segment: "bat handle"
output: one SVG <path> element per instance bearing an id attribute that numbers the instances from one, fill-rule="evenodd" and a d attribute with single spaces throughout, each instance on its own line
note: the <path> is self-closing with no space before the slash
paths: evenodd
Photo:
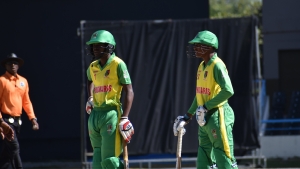
<path id="1" fill-rule="evenodd" d="M 129 169 L 128 153 L 127 147 L 127 143 L 124 139 L 123 142 L 123 157 L 124 165 L 124 169 Z"/>

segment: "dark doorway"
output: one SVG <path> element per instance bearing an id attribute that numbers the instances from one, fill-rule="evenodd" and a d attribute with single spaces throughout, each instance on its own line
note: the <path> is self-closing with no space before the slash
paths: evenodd
<path id="1" fill-rule="evenodd" d="M 286 111 L 287 109 L 288 111 L 291 100 L 291 96 L 293 91 L 300 91 L 300 65 L 299 67 L 300 59 L 300 50 L 280 50 L 278 54 L 279 56 L 279 90 L 286 93 L 287 104 L 286 105 Z"/>

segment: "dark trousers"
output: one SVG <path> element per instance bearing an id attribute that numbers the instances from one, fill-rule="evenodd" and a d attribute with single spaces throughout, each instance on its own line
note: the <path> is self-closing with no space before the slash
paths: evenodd
<path id="1" fill-rule="evenodd" d="M 2 149 L 0 153 L 0 169 L 10 169 L 10 167 L 14 169 L 23 169 L 22 164 L 22 162 L 20 156 L 20 150 L 19 143 L 17 137 L 19 133 L 21 125 L 18 123 L 18 119 L 16 119 L 15 118 L 14 123 L 9 123 L 7 118 L 3 117 L 4 121 L 8 123 L 12 128 L 14 131 L 14 140 L 10 141 L 9 141 L 6 139 L 5 138 L 2 142 Z"/>

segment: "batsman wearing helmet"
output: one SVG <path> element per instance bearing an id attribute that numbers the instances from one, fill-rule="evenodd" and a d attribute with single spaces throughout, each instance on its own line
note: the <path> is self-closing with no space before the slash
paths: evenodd
<path id="1" fill-rule="evenodd" d="M 115 55 L 114 51 L 116 43 L 112 34 L 105 30 L 100 30 L 93 33 L 90 40 L 86 44 L 90 46 L 90 51 L 94 58 L 94 61 L 89 66 L 87 70 L 88 86 L 89 97 L 86 106 L 87 113 L 90 114 L 88 121 L 88 127 L 91 144 L 93 148 L 93 169 L 114 169 L 125 168 L 119 157 L 122 152 L 122 146 L 123 138 L 128 144 L 134 132 L 133 126 L 129 120 L 128 117 L 132 104 L 134 96 L 130 77 L 125 62 Z M 122 108 L 120 99 L 122 90 L 123 88 L 125 92 L 123 108 Z"/>
<path id="2" fill-rule="evenodd" d="M 234 113 L 227 101 L 234 93 L 230 78 L 225 65 L 221 59 L 217 56 L 216 49 L 218 49 L 218 40 L 215 34 L 206 30 L 198 33 L 195 38 L 188 42 L 192 47 L 192 53 L 187 52 L 188 56 L 193 56 L 203 59 L 198 68 L 196 80 L 196 95 L 187 113 L 183 116 L 178 116 L 175 120 L 173 128 L 174 134 L 176 136 L 180 127 L 179 123 L 183 120 L 189 122 L 194 114 L 196 115 L 196 119 L 199 125 L 198 134 L 199 143 L 197 159 L 197 169 L 217 168 L 222 169 L 238 168 L 233 152 L 234 150 L 232 130 L 234 123 Z"/>

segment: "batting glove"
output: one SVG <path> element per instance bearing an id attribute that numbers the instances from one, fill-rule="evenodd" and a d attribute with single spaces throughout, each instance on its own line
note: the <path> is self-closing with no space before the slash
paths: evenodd
<path id="1" fill-rule="evenodd" d="M 198 123 L 200 126 L 204 126 L 206 123 L 205 116 L 207 112 L 207 109 L 205 107 L 201 106 L 199 106 L 196 110 L 196 119 Z"/>
<path id="2" fill-rule="evenodd" d="M 121 120 L 119 124 L 119 130 L 122 136 L 127 143 L 129 143 L 131 139 L 133 134 L 134 134 L 134 129 L 132 123 L 127 119 L 121 119 Z"/>
<path id="3" fill-rule="evenodd" d="M 88 99 L 87 103 L 86 104 L 86 110 L 87 114 L 90 114 L 94 106 L 93 100 L 93 96 L 90 96 Z"/>
<path id="4" fill-rule="evenodd" d="M 184 116 L 178 116 L 175 120 L 173 126 L 173 130 L 174 136 L 178 136 L 178 134 L 179 130 L 184 129 L 182 130 L 183 134 L 184 135 L 186 131 L 184 127 L 184 125 L 188 123 L 191 119 L 188 115 L 185 114 Z"/>

